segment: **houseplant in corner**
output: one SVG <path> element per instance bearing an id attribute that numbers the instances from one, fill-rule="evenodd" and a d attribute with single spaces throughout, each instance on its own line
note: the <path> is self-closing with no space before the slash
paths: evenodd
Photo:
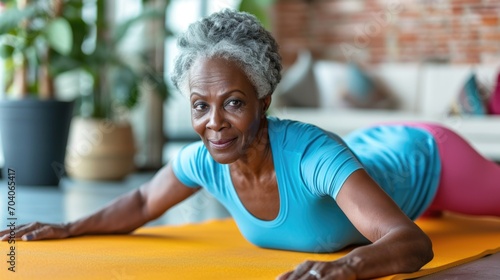
<path id="1" fill-rule="evenodd" d="M 6 89 L 0 89 L 0 110 L 0 132 L 5 160 L 4 175 L 10 169 L 15 171 L 17 185 L 58 185 L 62 172 L 57 166 L 64 162 L 68 132 L 70 125 L 73 105 L 72 101 L 55 100 L 56 93 L 53 84 L 54 70 L 50 67 L 54 57 L 67 55 L 71 49 L 72 39 L 72 32 L 67 21 L 63 18 L 62 14 L 64 9 L 62 1 L 4 1 L 0 18 L 0 53 L 5 61 L 5 68 L 7 75 Z"/>
<path id="2" fill-rule="evenodd" d="M 65 168 L 69 176 L 76 179 L 95 180 L 121 180 L 132 171 L 134 167 L 135 145 L 134 134 L 128 117 L 130 109 L 138 103 L 141 95 L 148 91 L 153 92 L 165 98 L 167 94 L 167 87 L 163 77 L 163 73 L 159 73 L 148 65 L 145 55 L 151 46 L 143 45 L 140 51 L 124 54 L 119 47 L 132 27 L 137 23 L 149 23 L 153 21 L 161 21 L 163 28 L 153 35 L 160 39 L 165 36 L 164 20 L 165 8 L 153 9 L 145 9 L 137 15 L 122 22 L 113 22 L 113 1 L 95 0 L 94 6 L 95 15 L 93 19 L 88 19 L 84 21 L 70 21 L 73 30 L 88 31 L 85 37 L 94 39 L 76 43 L 79 48 L 73 48 L 70 64 L 66 58 L 60 63 L 56 60 L 55 65 L 63 72 L 71 72 L 74 79 L 78 85 L 76 92 L 79 96 L 75 105 L 75 113 L 70 134 Z M 147 40 L 141 39 L 134 42 L 142 42 Z M 142 1 L 146 4 L 151 1 Z"/>

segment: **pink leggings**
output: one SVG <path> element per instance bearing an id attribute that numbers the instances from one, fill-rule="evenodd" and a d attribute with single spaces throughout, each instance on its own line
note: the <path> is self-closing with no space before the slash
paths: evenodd
<path id="1" fill-rule="evenodd" d="M 434 137 L 438 146 L 441 162 L 441 174 L 440 181 L 436 196 L 428 210 L 428 213 L 437 212 L 445 210 L 466 214 L 477 215 L 489 215 L 500 216 L 500 165 L 485 158 L 476 151 L 468 142 L 451 130 L 440 125 L 427 123 L 404 123 L 405 125 L 424 129 L 430 132 Z"/>

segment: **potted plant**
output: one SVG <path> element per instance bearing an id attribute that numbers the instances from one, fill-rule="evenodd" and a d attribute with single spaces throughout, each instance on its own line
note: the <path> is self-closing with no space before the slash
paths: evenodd
<path id="1" fill-rule="evenodd" d="M 143 56 L 125 57 L 118 51 L 118 46 L 130 29 L 135 23 L 153 19 L 164 22 L 165 2 L 162 9 L 146 9 L 138 15 L 124 22 L 117 24 L 109 18 L 112 1 L 98 0 L 92 3 L 83 0 L 53 1 L 41 1 L 7 1 L 7 8 L 2 14 L 0 21 L 0 34 L 6 34 L 0 44 L 3 55 L 7 60 L 7 68 L 11 74 L 7 84 L 10 91 L 29 92 L 37 92 L 41 100 L 54 100 L 54 88 L 61 88 L 67 93 L 70 87 L 73 91 L 73 96 L 77 96 L 74 106 L 74 113 L 67 150 L 65 149 L 67 138 L 58 142 L 51 138 L 47 140 L 46 147 L 58 147 L 66 151 L 66 155 L 50 158 L 50 170 L 44 169 L 43 174 L 51 173 L 58 179 L 67 171 L 72 177 L 86 179 L 121 179 L 132 170 L 135 149 L 131 126 L 126 117 L 128 110 L 136 105 L 142 92 L 146 90 L 152 91 L 163 98 L 167 96 L 167 89 L 161 72 L 148 66 L 146 62 L 148 58 Z M 51 135 L 57 131 L 67 132 L 68 129 L 55 128 L 54 122 L 63 118 L 58 114 L 50 119 L 52 130 L 47 130 L 32 120 L 26 120 L 26 124 L 15 126 L 25 128 L 43 135 Z M 20 159 L 20 151 L 32 146 L 32 142 L 17 146 L 18 150 L 4 146 L 5 161 L 10 166 L 25 166 L 26 163 L 12 165 L 12 159 Z M 40 140 L 40 136 L 30 137 L 13 133 L 11 127 L 4 128 L 4 140 L 8 135 L 15 136 L 12 141 L 3 141 L 4 145 L 9 143 L 18 144 L 19 138 Z M 22 75 L 17 73 L 37 73 L 36 77 L 42 82 L 20 83 Z M 58 81 L 67 79 L 80 81 L 69 86 L 56 87 L 54 80 L 55 76 Z M 96 11 L 95 19 L 83 18 L 87 11 Z M 156 32 L 157 40 L 162 40 L 163 30 L 159 27 L 160 32 Z M 4 125 L 14 125 L 13 121 L 2 118 Z M 26 44 L 13 44 L 13 37 L 20 37 L 19 41 Z M 31 170 L 22 174 L 30 174 L 30 178 L 39 177 Z M 34 75 L 24 75 L 24 79 L 31 81 Z M 58 183 L 53 180 L 49 182 L 37 183 L 54 185 Z M 0 113 L 11 115 L 3 106 Z M 144 5 L 156 1 L 143 1 Z M 26 67 L 31 70 L 21 72 Z"/>
<path id="2" fill-rule="evenodd" d="M 15 171 L 17 184 L 22 185 L 58 185 L 61 172 L 56 167 L 57 163 L 64 162 L 67 139 L 72 113 L 73 103 L 69 101 L 56 100 L 51 65 L 53 57 L 67 55 L 71 48 L 72 38 L 72 33 L 68 23 L 62 15 L 64 7 L 62 1 L 3 1 L 1 6 L 0 27 L 0 54 L 5 61 L 7 76 L 6 88 L 0 90 L 0 126 L 5 162 L 4 174 L 10 169 Z"/>
<path id="3" fill-rule="evenodd" d="M 118 180 L 123 178 L 134 169 L 136 148 L 133 130 L 128 118 L 129 110 L 136 106 L 142 94 L 153 92 L 163 100 L 168 93 L 162 72 L 149 66 L 149 59 L 147 55 L 154 46 L 146 45 L 139 52 L 124 54 L 119 50 L 120 43 L 125 39 L 131 28 L 137 23 L 160 23 L 161 28 L 150 36 L 156 36 L 156 40 L 143 40 L 147 35 L 137 40 L 151 42 L 158 40 L 163 44 L 163 39 L 166 33 L 164 22 L 166 3 L 158 9 L 145 9 L 134 17 L 119 23 L 113 22 L 110 10 L 114 1 L 96 0 L 95 5 L 95 20 L 77 20 L 69 21 L 74 31 L 78 30 L 83 38 L 95 36 L 91 43 L 87 40 L 76 41 L 70 56 L 71 60 L 65 58 L 60 61 L 54 60 L 61 73 L 71 71 L 80 83 L 77 92 L 79 96 L 75 105 L 75 113 L 69 138 L 65 169 L 70 176 L 77 179 L 96 180 Z M 145 5 L 152 1 L 142 1 Z"/>

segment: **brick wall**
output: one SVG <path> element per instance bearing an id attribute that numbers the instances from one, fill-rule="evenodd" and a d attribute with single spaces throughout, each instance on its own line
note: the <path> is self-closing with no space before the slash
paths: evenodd
<path id="1" fill-rule="evenodd" d="M 312 50 L 316 58 L 344 61 L 351 60 L 359 60 L 373 64 L 381 62 L 410 62 L 435 61 L 460 64 L 493 63 L 500 64 L 500 1 L 496 0 L 348 0 L 278 0 L 272 9 L 273 21 L 272 31 L 280 44 L 285 66 L 290 65 L 295 59 L 297 51 L 303 48 L 308 48 Z"/>

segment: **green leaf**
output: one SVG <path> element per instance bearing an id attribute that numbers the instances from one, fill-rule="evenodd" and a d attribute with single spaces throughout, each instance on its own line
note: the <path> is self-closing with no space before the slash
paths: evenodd
<path id="1" fill-rule="evenodd" d="M 4 59 L 6 59 L 10 58 L 13 54 L 15 50 L 15 48 L 9 45 L 4 44 L 0 44 L 0 57 Z"/>
<path id="2" fill-rule="evenodd" d="M 49 44 L 53 49 L 61 54 L 65 55 L 69 55 L 72 49 L 73 45 L 73 35 L 71 27 L 69 23 L 65 18 L 59 18 L 49 23 L 45 30 L 45 35 L 47 39 Z"/>
<path id="3" fill-rule="evenodd" d="M 256 16 L 264 27 L 265 28 L 269 30 L 270 26 L 270 22 L 268 14 L 268 8 L 276 1 L 272 0 L 242 0 L 240 3 L 238 10 L 242 11 L 247 12 Z"/>
<path id="4" fill-rule="evenodd" d="M 122 65 L 118 68 L 116 68 L 113 74 L 113 99 L 117 101 L 121 105 L 127 108 L 133 108 L 137 104 L 139 92 L 138 91 L 138 85 L 139 79 L 131 68 L 125 65 Z"/>
<path id="5" fill-rule="evenodd" d="M 32 18 L 41 13 L 37 6 L 31 5 L 20 11 L 18 8 L 11 8 L 3 11 L 0 17 L 0 34 L 8 33 L 13 29 L 19 28 L 20 23 L 24 20 Z"/>
<path id="6" fill-rule="evenodd" d="M 91 32 L 91 26 L 84 21 L 80 18 L 67 18 L 69 24 L 70 24 L 72 32 L 73 45 L 72 50 L 70 56 L 79 59 L 85 59 L 86 55 L 82 50 L 82 46 L 87 38 Z"/>
<path id="7" fill-rule="evenodd" d="M 60 54 L 54 51 L 51 55 L 51 59 L 50 66 L 53 72 L 56 76 L 59 74 L 75 69 L 80 68 L 83 64 L 83 62 L 71 56 L 63 55 Z"/>

